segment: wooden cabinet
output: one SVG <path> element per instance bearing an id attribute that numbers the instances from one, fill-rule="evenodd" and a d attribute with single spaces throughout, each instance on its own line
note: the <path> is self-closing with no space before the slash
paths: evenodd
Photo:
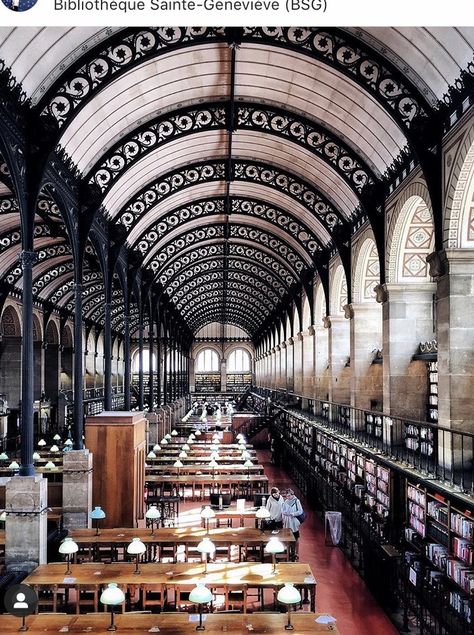
<path id="1" fill-rule="evenodd" d="M 144 490 L 146 439 L 146 420 L 141 412 L 104 411 L 98 415 L 86 418 L 86 446 L 93 454 L 93 505 L 102 507 L 106 513 L 106 518 L 101 523 L 101 527 L 134 527 L 144 514 Z"/>

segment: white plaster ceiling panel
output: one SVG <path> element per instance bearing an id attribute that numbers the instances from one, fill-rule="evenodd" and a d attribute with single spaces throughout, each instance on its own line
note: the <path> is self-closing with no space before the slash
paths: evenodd
<path id="1" fill-rule="evenodd" d="M 228 149 L 227 134 L 224 130 L 212 131 L 194 134 L 169 143 L 147 155 L 142 159 L 134 163 L 114 185 L 104 199 L 103 204 L 112 218 L 122 207 L 132 197 L 146 185 L 152 183 L 168 172 L 179 168 L 209 159 L 221 159 L 226 157 Z"/>
<path id="2" fill-rule="evenodd" d="M 245 157 L 278 166 L 301 177 L 309 183 L 317 188 L 339 207 L 347 218 L 359 204 L 358 198 L 338 174 L 317 156 L 289 141 L 261 133 L 237 131 L 233 137 L 233 156 L 237 158 Z"/>
<path id="3" fill-rule="evenodd" d="M 60 27 L 28 27 L 12 28 L 2 27 L 0 31 L 0 58 L 5 60 L 17 82 L 21 83 L 28 97 L 36 104 L 44 92 L 68 67 L 88 50 L 122 28 L 115 27 L 111 28 L 83 27 L 68 28 Z"/>
<path id="4" fill-rule="evenodd" d="M 327 121 L 332 130 L 336 130 L 372 162 L 383 172 L 406 144 L 406 138 L 391 116 L 369 93 L 361 88 L 353 81 L 329 66 L 292 51 L 273 49 L 269 47 L 254 45 L 244 45 L 239 49 L 237 59 L 236 92 L 237 98 L 281 104 L 296 112 L 300 112 L 318 121 Z"/>
<path id="5" fill-rule="evenodd" d="M 15 230 L 20 231 L 20 216 L 18 212 L 3 214 L 0 215 L 0 235 L 10 231 Z"/>
<path id="6" fill-rule="evenodd" d="M 71 255 L 65 255 L 57 256 L 53 258 L 44 260 L 35 264 L 33 271 L 33 280 L 35 281 L 42 275 L 47 271 L 51 271 L 55 269 L 60 265 L 67 262 L 70 262 L 72 258 Z"/>
<path id="7" fill-rule="evenodd" d="M 459 77 L 461 70 L 465 69 L 473 59 L 474 39 L 474 27 L 434 27 L 426 28 L 422 27 L 400 28 L 379 27 L 367 28 L 351 27 L 346 30 L 356 34 L 385 56 L 407 76 L 425 95 L 432 105 L 443 96 L 449 86 Z"/>
<path id="8" fill-rule="evenodd" d="M 237 214 L 233 214 L 229 216 L 230 225 L 237 224 L 249 227 L 255 227 L 260 229 L 265 232 L 271 233 L 290 245 L 294 251 L 298 253 L 303 261 L 305 261 L 307 265 L 311 265 L 311 259 L 301 245 L 290 235 L 280 228 L 271 223 L 258 218 Z M 144 262 L 146 263 L 155 256 L 164 245 L 183 233 L 205 226 L 224 223 L 226 219 L 225 215 L 216 215 L 211 218 L 204 217 L 181 225 L 165 235 L 161 240 L 154 245 L 152 250 L 146 256 Z M 234 243 L 235 239 L 231 238 L 231 242 Z"/>
<path id="9" fill-rule="evenodd" d="M 105 151 L 126 133 L 163 112 L 180 107 L 188 103 L 215 100 L 228 96 L 229 92 L 230 72 L 228 47 L 215 45 L 203 45 L 184 50 L 178 50 L 145 62 L 117 79 L 100 91 L 96 95 L 74 118 L 74 123 L 66 128 L 59 142 L 81 171 L 87 173 Z"/>
<path id="10" fill-rule="evenodd" d="M 230 193 L 233 196 L 237 196 L 254 198 L 271 205 L 275 205 L 285 211 L 286 210 L 290 213 L 297 219 L 299 219 L 307 225 L 324 244 L 330 242 L 330 235 L 324 227 L 318 217 L 310 212 L 301 204 L 294 199 L 282 193 L 259 184 L 242 182 L 231 182 Z"/>
<path id="11" fill-rule="evenodd" d="M 47 299 L 51 296 L 61 287 L 66 283 L 73 280 L 74 273 L 63 273 L 60 277 L 56 278 L 42 289 L 38 295 L 43 299 Z"/>

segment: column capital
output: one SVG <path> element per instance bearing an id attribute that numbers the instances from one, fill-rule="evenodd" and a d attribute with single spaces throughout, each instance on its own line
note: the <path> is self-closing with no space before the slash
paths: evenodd
<path id="1" fill-rule="evenodd" d="M 298 332 L 296 337 L 297 337 L 298 342 L 299 341 L 303 341 L 303 334 L 302 332 Z"/>
<path id="2" fill-rule="evenodd" d="M 20 255 L 20 262 L 23 270 L 28 268 L 32 268 L 37 261 L 38 260 L 38 256 L 36 252 L 32 251 L 23 250 Z"/>
<path id="3" fill-rule="evenodd" d="M 282 342 L 280 345 L 281 349 L 283 350 L 287 348 L 287 346 L 286 342 Z"/>
<path id="4" fill-rule="evenodd" d="M 354 315 L 354 310 L 352 304 L 347 304 L 342 307 L 344 312 L 344 317 L 347 319 L 353 319 Z"/>
<path id="5" fill-rule="evenodd" d="M 433 277 L 440 277 L 449 273 L 453 273 L 469 275 L 474 274 L 474 249 L 458 248 L 443 250 L 439 252 L 433 252 L 427 256 L 427 261 L 430 265 L 430 275 Z"/>
<path id="6" fill-rule="evenodd" d="M 288 346 L 293 346 L 294 344 L 294 339 L 293 337 L 289 337 L 287 341 Z"/>
<path id="7" fill-rule="evenodd" d="M 331 328 L 331 320 L 330 316 L 325 316 L 322 318 L 323 326 L 323 327 L 327 329 Z"/>
<path id="8" fill-rule="evenodd" d="M 308 328 L 308 332 L 310 336 L 314 336 L 316 331 L 316 329 L 315 325 L 310 325 Z"/>

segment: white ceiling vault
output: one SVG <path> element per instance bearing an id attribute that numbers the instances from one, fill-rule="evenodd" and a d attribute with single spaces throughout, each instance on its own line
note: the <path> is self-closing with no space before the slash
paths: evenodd
<path id="1" fill-rule="evenodd" d="M 0 67 L 9 71 L 39 121 L 55 129 L 54 147 L 63 151 L 88 184 L 100 190 L 102 207 L 111 226 L 125 228 L 124 245 L 141 259 L 194 330 L 227 317 L 254 335 L 294 284 L 308 272 L 317 271 L 327 250 L 339 249 L 345 230 L 367 210 L 368 192 L 373 192 L 407 148 L 416 155 L 415 120 L 426 120 L 436 112 L 444 98 L 466 70 L 473 74 L 474 28 L 366 28 L 324 29 L 308 28 L 238 29 L 238 36 L 223 28 L 23 28 L 0 28 Z M 61 215 L 52 199 L 45 198 L 37 220 L 47 225 L 35 237 L 35 247 L 42 255 L 35 276 L 39 296 L 69 306 L 72 295 L 71 254 L 61 232 Z M 16 265 L 21 244 L 15 239 L 20 220 L 8 176 L 0 171 L 0 228 L 2 272 L 13 286 L 21 289 L 21 273 Z M 92 297 L 102 291 L 93 272 L 88 276 Z M 204 310 L 195 285 L 200 284 L 210 310 Z M 261 299 L 255 289 L 274 289 Z M 190 301 L 185 307 L 182 297 L 188 289 Z"/>

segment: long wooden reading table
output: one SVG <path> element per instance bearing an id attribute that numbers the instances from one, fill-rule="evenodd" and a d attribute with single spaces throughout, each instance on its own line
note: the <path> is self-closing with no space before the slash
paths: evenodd
<path id="1" fill-rule="evenodd" d="M 193 500 L 196 495 L 196 488 L 200 488 L 200 493 L 202 498 L 206 487 L 212 492 L 218 493 L 224 488 L 229 489 L 233 497 L 243 496 L 250 497 L 257 493 L 266 493 L 268 490 L 268 477 L 264 475 L 237 475 L 233 474 L 227 475 L 158 475 L 148 474 L 145 478 L 147 488 L 153 490 L 153 495 L 161 495 L 166 485 L 177 490 L 184 499 L 185 488 L 191 488 Z"/>
<path id="2" fill-rule="evenodd" d="M 115 560 L 118 560 L 120 555 L 125 556 L 126 547 L 134 537 L 139 537 L 148 548 L 148 560 L 160 557 L 161 548 L 172 546 L 174 550 L 173 557 L 175 562 L 179 545 L 185 546 L 185 559 L 188 559 L 188 548 L 196 546 L 207 534 L 217 547 L 227 548 L 229 561 L 231 545 L 239 546 L 239 561 L 248 548 L 258 549 L 263 562 L 264 548 L 271 537 L 277 535 L 280 541 L 286 545 L 287 551 L 287 560 L 291 557 L 294 544 L 294 537 L 290 529 L 281 529 L 276 532 L 267 531 L 263 532 L 259 529 L 248 527 L 226 528 L 211 528 L 208 533 L 205 528 L 193 527 L 182 528 L 157 528 L 152 535 L 150 529 L 123 528 L 117 529 L 102 529 L 97 536 L 95 529 L 78 529 L 72 530 L 68 533 L 80 547 L 89 549 L 91 559 L 97 554 L 100 547 L 109 547 L 113 549 L 116 555 Z"/>
<path id="3" fill-rule="evenodd" d="M 261 613 L 228 615 L 215 613 L 203 615 L 206 635 L 222 635 L 222 633 L 231 633 L 235 635 L 248 635 L 250 631 L 256 635 L 282 635 L 287 619 L 285 614 L 265 614 Z M 117 633 L 149 633 L 158 632 L 162 635 L 195 635 L 198 615 L 185 613 L 131 614 L 124 613 L 115 615 L 115 623 L 117 627 Z M 25 618 L 29 634 L 68 632 L 69 633 L 101 633 L 105 635 L 110 622 L 110 616 L 106 612 L 87 615 L 33 615 Z M 324 633 L 339 634 L 336 624 L 322 624 L 315 621 L 322 614 L 301 613 L 292 613 L 291 620 L 294 626 L 293 635 L 304 635 Z M 2 635 L 17 635 L 21 620 L 10 615 L 0 615 Z"/>
<path id="4" fill-rule="evenodd" d="M 287 582 L 291 582 L 310 593 L 311 611 L 315 611 L 316 601 L 316 581 L 309 564 L 301 563 L 277 563 L 276 574 L 272 573 L 273 565 L 269 563 L 209 563 L 205 573 L 205 565 L 188 563 L 145 563 L 140 566 L 140 574 L 134 574 L 135 567 L 134 563 L 113 563 L 109 564 L 97 563 L 74 564 L 70 566 L 71 574 L 65 577 L 65 563 L 52 563 L 39 566 L 24 580 L 24 584 L 30 584 L 37 592 L 48 589 L 53 595 L 53 611 L 57 611 L 57 600 L 58 590 L 66 588 L 96 587 L 100 588 L 113 581 L 131 593 L 146 586 L 160 592 L 162 610 L 164 605 L 165 591 L 175 590 L 176 605 L 180 603 L 180 592 L 189 590 L 199 582 L 204 582 L 209 588 L 223 590 L 227 598 L 229 590 L 241 590 L 244 595 L 244 611 L 246 606 L 247 589 L 259 589 L 271 588 L 276 590 Z"/>
<path id="5" fill-rule="evenodd" d="M 260 464 L 255 464 L 251 467 L 245 467 L 241 464 L 232 464 L 222 465 L 218 461 L 218 467 L 212 468 L 205 464 L 200 465 L 192 464 L 183 464 L 183 467 L 179 468 L 174 467 L 172 462 L 167 465 L 147 465 L 146 474 L 174 474 L 178 475 L 178 469 L 180 474 L 196 475 L 203 474 L 211 475 L 218 474 L 264 474 L 264 466 Z"/>

